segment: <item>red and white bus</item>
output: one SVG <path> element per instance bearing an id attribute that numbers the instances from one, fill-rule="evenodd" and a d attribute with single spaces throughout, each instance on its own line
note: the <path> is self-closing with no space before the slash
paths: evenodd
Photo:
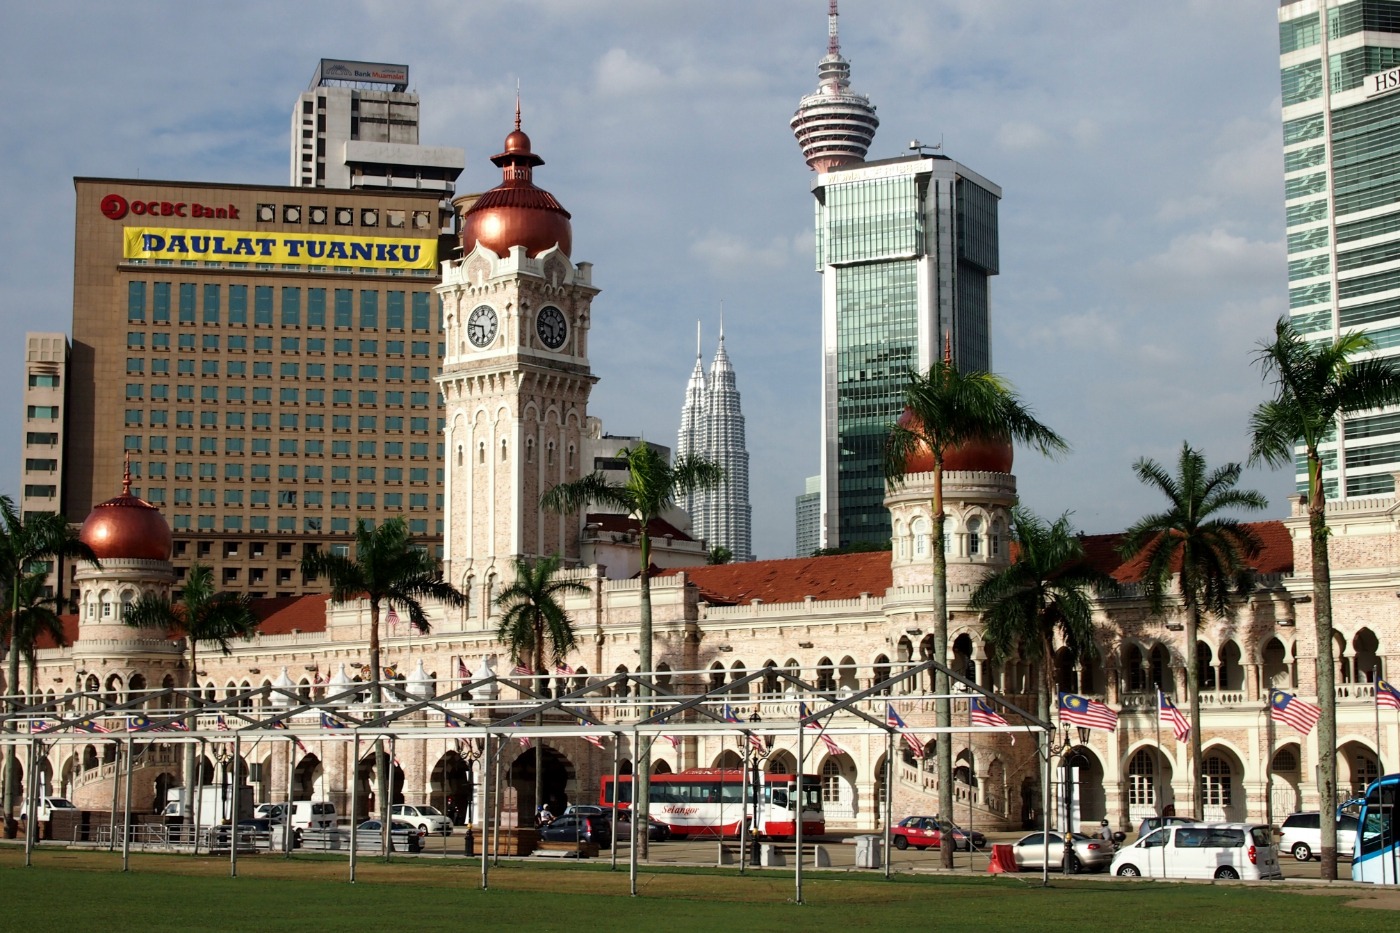
<path id="1" fill-rule="evenodd" d="M 674 835 L 696 837 L 738 837 L 741 821 L 747 820 L 750 830 L 766 838 L 790 838 L 796 835 L 795 802 L 799 796 L 796 775 L 759 773 L 759 793 L 748 787 L 748 800 L 744 802 L 745 776 L 741 769 L 701 769 L 651 776 L 649 815 L 666 824 Z M 808 774 L 801 778 L 801 816 L 803 836 L 821 835 L 825 831 L 819 777 Z M 633 801 L 632 775 L 619 776 L 618 794 L 614 794 L 613 778 L 609 775 L 602 778 L 600 805 L 630 809 Z"/>

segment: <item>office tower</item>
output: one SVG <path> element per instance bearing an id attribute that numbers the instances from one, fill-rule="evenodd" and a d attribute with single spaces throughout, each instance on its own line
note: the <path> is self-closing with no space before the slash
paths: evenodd
<path id="1" fill-rule="evenodd" d="M 465 162 L 461 148 L 424 146 L 419 143 L 419 94 L 409 91 L 409 67 L 400 65 L 320 59 L 308 89 L 300 95 L 292 115 L 290 186 L 316 188 L 429 191 L 450 200 Z"/>
<path id="2" fill-rule="evenodd" d="M 727 548 L 736 562 L 753 561 L 751 507 L 749 499 L 748 467 L 749 457 L 746 447 L 746 431 L 735 374 L 725 348 L 722 322 L 718 346 L 707 378 L 702 366 L 697 328 L 697 358 L 686 391 L 677 443 L 677 456 L 700 456 L 717 464 L 724 473 L 719 486 L 712 490 L 690 493 L 681 497 L 678 503 L 692 518 L 692 536 L 703 540 L 709 549 Z"/>
<path id="3" fill-rule="evenodd" d="M 1361 0 L 1284 2 L 1279 9 L 1290 319 L 1307 340 L 1331 339 L 1348 332 L 1365 332 L 1375 341 L 1377 354 L 1390 360 L 1400 356 L 1400 275 L 1393 261 L 1400 256 L 1400 155 L 1391 142 L 1400 129 L 1400 20 L 1395 3 Z M 1400 461 L 1400 412 L 1371 412 L 1339 420 L 1336 441 L 1322 445 L 1327 497 L 1346 498 L 1392 493 Z M 1296 478 L 1299 491 L 1307 488 L 1306 461 L 1298 456 Z"/>
<path id="4" fill-rule="evenodd" d="M 22 517 L 38 512 L 56 512 L 61 510 L 64 448 L 64 420 L 67 410 L 63 395 L 68 383 L 69 341 L 64 333 L 28 333 L 26 337 L 23 399 L 24 413 L 23 422 L 21 493 L 17 506 Z M 60 577 L 57 566 L 48 567 L 50 578 L 47 595 L 54 595 Z"/>
<path id="5" fill-rule="evenodd" d="M 902 393 L 910 370 L 925 371 L 940 355 L 945 338 L 952 344 L 954 364 L 964 371 L 991 369 L 989 280 L 999 268 L 997 217 L 1000 188 L 961 164 L 916 145 L 917 155 L 862 162 L 874 128 L 873 108 L 865 97 L 849 93 L 849 66 L 840 55 L 833 2 L 828 53 L 820 64 L 821 84 L 817 92 L 804 98 L 791 123 L 807 162 L 815 172 L 817 268 L 822 273 L 822 301 L 821 544 L 828 547 L 889 541 L 891 529 L 884 498 L 883 449 L 889 429 L 903 408 Z"/>
<path id="6" fill-rule="evenodd" d="M 813 476 L 806 479 L 804 493 L 795 497 L 795 557 L 809 557 L 821 546 L 820 539 L 820 521 L 821 511 L 820 500 L 821 476 Z"/>
<path id="7" fill-rule="evenodd" d="M 72 345 L 62 396 L 62 512 L 75 521 L 121 490 L 124 458 L 129 455 L 134 493 L 159 508 L 171 522 L 177 573 L 197 561 L 214 567 L 219 588 L 272 597 L 305 591 L 298 563 L 308 547 L 348 547 L 357 521 L 406 516 L 412 533 L 434 548 L 442 541 L 442 404 L 434 380 L 443 351 L 437 298 L 439 230 L 452 223 L 435 193 L 362 191 L 77 178 Z"/>

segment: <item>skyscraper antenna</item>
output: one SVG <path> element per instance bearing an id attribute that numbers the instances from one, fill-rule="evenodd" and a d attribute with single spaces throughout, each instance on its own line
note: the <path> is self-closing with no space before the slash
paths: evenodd
<path id="1" fill-rule="evenodd" d="M 720 304 L 719 335 L 719 340 L 720 344 L 723 344 L 724 338 L 724 303 L 722 298 Z"/>
<path id="2" fill-rule="evenodd" d="M 521 128 L 521 116 L 520 93 L 520 80 L 517 78 L 517 86 L 514 129 L 518 132 Z"/>
<path id="3" fill-rule="evenodd" d="M 840 52 L 840 46 L 838 28 L 838 0 L 830 0 L 828 17 L 829 21 L 828 28 L 829 35 L 828 54 L 832 56 L 838 56 Z"/>
<path id="4" fill-rule="evenodd" d="M 697 338 L 697 360 L 701 359 L 702 353 L 701 330 L 701 321 L 697 319 L 697 328 L 696 332 Z"/>

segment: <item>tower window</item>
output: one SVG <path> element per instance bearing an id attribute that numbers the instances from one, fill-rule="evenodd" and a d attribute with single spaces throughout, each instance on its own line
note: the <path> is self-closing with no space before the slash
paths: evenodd
<path id="1" fill-rule="evenodd" d="M 505 439 L 501 439 L 501 443 L 500 458 L 503 463 L 507 460 L 507 443 Z"/>
<path id="2" fill-rule="evenodd" d="M 478 461 L 481 465 L 485 463 L 485 446 L 484 442 L 480 442 L 478 452 Z"/>
<path id="3" fill-rule="evenodd" d="M 526 453 L 526 463 L 534 463 L 534 443 L 533 438 L 527 438 L 525 443 Z"/>

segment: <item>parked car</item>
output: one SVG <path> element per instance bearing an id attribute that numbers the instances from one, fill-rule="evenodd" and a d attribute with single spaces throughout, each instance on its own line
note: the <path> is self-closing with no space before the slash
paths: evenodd
<path id="1" fill-rule="evenodd" d="M 1320 816 L 1319 811 L 1308 811 L 1290 814 L 1282 823 L 1282 835 L 1278 846 L 1280 853 L 1290 853 L 1297 861 L 1307 861 L 1317 855 L 1321 847 Z M 1358 824 L 1357 818 L 1353 815 L 1342 814 L 1337 817 L 1338 854 L 1351 853 L 1350 841 L 1354 839 Z"/>
<path id="2" fill-rule="evenodd" d="M 1172 816 L 1165 816 L 1161 817 L 1147 817 L 1141 821 L 1138 831 L 1139 840 L 1151 832 L 1164 826 L 1175 825 L 1195 825 L 1201 822 L 1191 818 Z"/>
<path id="3" fill-rule="evenodd" d="M 538 829 L 540 840 L 556 842 L 592 842 L 602 849 L 610 848 L 612 841 L 612 832 L 611 821 L 604 816 L 589 816 L 576 813 L 560 817 Z"/>
<path id="4" fill-rule="evenodd" d="M 241 847 L 246 846 L 270 848 L 282 848 L 285 830 L 281 821 L 263 817 L 240 819 L 237 825 L 237 836 Z M 208 844 L 211 849 L 227 849 L 230 843 L 231 828 L 227 823 L 210 827 L 208 835 Z M 293 834 L 292 848 L 300 846 L 300 832 Z"/>
<path id="5" fill-rule="evenodd" d="M 392 851 L 419 852 L 423 847 L 423 834 L 417 826 L 399 819 L 392 819 L 390 830 Z M 370 819 L 359 824 L 356 830 L 356 845 L 358 849 L 378 849 L 382 835 L 382 822 L 377 819 Z"/>
<path id="6" fill-rule="evenodd" d="M 391 815 L 396 820 L 401 819 L 417 826 L 425 834 L 451 835 L 453 831 L 453 823 L 447 816 L 429 805 L 418 805 L 398 804 L 391 807 Z"/>
<path id="7" fill-rule="evenodd" d="M 65 798 L 43 795 L 38 798 L 36 822 L 49 822 L 54 812 L 74 814 L 78 813 L 78 808 L 70 801 Z M 20 811 L 20 820 L 27 820 L 28 803 L 27 797 Z"/>
<path id="8" fill-rule="evenodd" d="M 1282 877 L 1271 827 L 1260 824 L 1232 823 L 1174 825 L 1160 828 L 1119 851 L 1112 861 L 1112 873 L 1126 877 L 1139 877 L 1230 880 L 1241 879 L 1257 880 Z"/>
<path id="9" fill-rule="evenodd" d="M 647 837 L 649 841 L 668 841 L 672 836 L 671 829 L 667 824 L 649 815 Z M 615 825 L 616 835 L 631 838 L 631 810 L 619 810 L 616 815 Z"/>
<path id="10" fill-rule="evenodd" d="M 956 850 L 966 850 L 970 844 L 978 849 L 986 847 L 985 835 L 978 831 L 967 831 L 948 821 L 931 816 L 911 816 L 905 818 L 891 829 L 891 844 L 900 851 L 912 846 L 919 850 L 942 847 L 942 833 L 950 833 Z"/>
<path id="11" fill-rule="evenodd" d="M 1048 835 L 1048 869 L 1052 871 L 1062 871 L 1065 852 L 1064 835 L 1057 832 L 1044 833 L 1036 832 L 1025 836 L 1013 844 L 1013 854 L 1019 870 L 1038 870 L 1047 866 L 1046 839 Z M 1081 870 L 1098 871 L 1109 867 L 1114 855 L 1114 845 L 1101 839 L 1090 837 L 1080 833 L 1071 833 L 1070 837 L 1072 848 L 1070 869 L 1073 874 Z"/>

